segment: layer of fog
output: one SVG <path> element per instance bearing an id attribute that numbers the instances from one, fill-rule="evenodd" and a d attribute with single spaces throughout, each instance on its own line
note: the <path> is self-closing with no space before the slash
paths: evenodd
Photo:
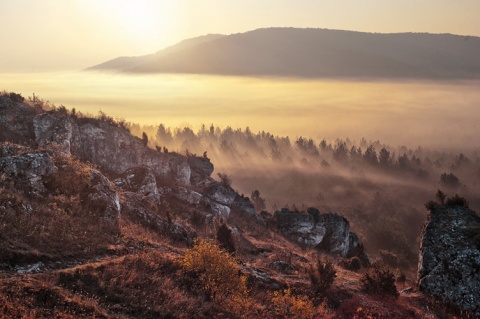
<path id="1" fill-rule="evenodd" d="M 130 126 L 132 133 L 141 136 L 144 131 L 148 134 L 151 147 L 160 146 L 185 154 L 187 150 L 201 156 L 205 150 L 215 166 L 214 178 L 219 171 L 232 177 L 234 188 L 248 197 L 256 188 L 265 199 L 270 213 L 286 205 L 293 209 L 316 205 L 323 212 L 332 211 L 346 216 L 371 253 L 385 248 L 405 257 L 411 266 L 415 264 L 421 227 L 426 217 L 424 205 L 440 187 L 451 196 L 458 193 L 468 199 L 472 208 L 480 209 L 480 150 L 478 145 L 480 116 L 478 109 L 480 98 L 479 82 L 390 82 L 307 80 L 176 75 L 129 76 L 94 73 L 46 74 L 0 74 L 0 88 L 30 96 L 34 93 L 56 104 L 94 115 L 100 110 L 111 116 L 141 124 Z M 362 157 L 371 144 L 378 155 L 383 147 L 392 155 L 387 166 L 369 162 Z M 351 146 L 362 148 L 352 157 L 350 152 L 346 161 L 335 159 L 335 150 L 342 140 L 351 152 Z M 456 186 L 442 185 L 440 175 L 451 172 L 461 180 Z M 157 135 L 160 122 L 170 129 L 173 139 L 169 140 Z M 308 149 L 302 149 L 297 142 L 300 137 L 307 138 Z M 320 143 L 324 138 L 329 147 L 323 150 Z M 214 123 L 213 134 L 209 130 Z"/>
<path id="2" fill-rule="evenodd" d="M 363 137 L 369 140 L 379 139 L 393 145 L 451 147 L 460 148 L 465 145 L 472 145 L 478 140 L 479 134 L 480 113 L 477 108 L 480 101 L 479 81 L 449 82 L 347 81 L 233 77 L 190 75 L 152 75 L 132 76 L 96 73 L 38 73 L 34 74 L 0 74 L 0 89 L 22 93 L 25 97 L 35 94 L 52 102 L 95 115 L 100 110 L 115 117 L 123 118 L 131 122 L 154 125 L 160 123 L 174 127 L 187 125 L 196 130 L 203 124 L 214 123 L 223 127 L 249 127 L 254 132 L 264 130 L 276 134 L 294 137 L 307 136 L 319 139 L 349 138 L 358 141 Z"/>

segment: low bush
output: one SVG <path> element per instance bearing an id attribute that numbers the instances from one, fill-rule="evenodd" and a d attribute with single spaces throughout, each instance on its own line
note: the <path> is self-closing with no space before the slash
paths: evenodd
<path id="1" fill-rule="evenodd" d="M 395 278 L 394 274 L 390 271 L 386 265 L 376 260 L 368 270 L 362 277 L 360 281 L 361 282 L 362 290 L 367 293 L 371 294 L 387 296 L 392 296 L 396 298 L 400 295 L 399 294 L 395 285 Z"/>
<path id="2" fill-rule="evenodd" d="M 232 254 L 236 253 L 235 244 L 232 236 L 232 232 L 230 228 L 224 223 L 222 223 L 218 228 L 216 237 L 220 247 L 221 248 Z"/>
<path id="3" fill-rule="evenodd" d="M 201 240 L 195 242 L 194 247 L 186 250 L 185 256 L 179 260 L 180 265 L 183 270 L 185 275 L 194 278 L 196 286 L 191 288 L 198 289 L 203 292 L 207 300 L 216 300 L 217 298 L 238 297 L 243 297 L 247 295 L 246 277 L 240 274 L 240 267 L 234 257 L 209 240 Z"/>
<path id="4" fill-rule="evenodd" d="M 313 316 L 317 314 L 317 312 L 312 302 L 308 297 L 304 295 L 296 296 L 292 295 L 291 289 L 287 289 L 283 291 L 275 291 L 273 295 L 272 301 L 275 314 L 275 318 L 294 319 L 308 319 L 313 318 Z"/>
<path id="5" fill-rule="evenodd" d="M 469 203 L 468 202 L 465 198 L 460 196 L 457 194 L 454 195 L 454 196 L 447 199 L 446 204 L 446 205 L 451 206 L 459 206 L 468 208 L 469 207 Z"/>
<path id="6" fill-rule="evenodd" d="M 325 296 L 325 294 L 330 288 L 334 282 L 336 275 L 336 270 L 332 262 L 328 260 L 324 261 L 317 259 L 315 267 L 311 267 L 309 271 L 309 275 L 311 284 L 312 293 L 316 296 Z"/>

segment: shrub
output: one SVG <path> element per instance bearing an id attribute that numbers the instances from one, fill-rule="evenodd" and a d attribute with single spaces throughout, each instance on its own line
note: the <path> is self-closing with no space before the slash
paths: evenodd
<path id="1" fill-rule="evenodd" d="M 318 259 L 315 267 L 310 267 L 309 275 L 311 283 L 311 287 L 312 291 L 315 295 L 325 295 L 325 293 L 332 285 L 336 277 L 336 271 L 334 266 L 332 262 L 328 260 L 324 262 Z"/>
<path id="2" fill-rule="evenodd" d="M 148 137 L 146 133 L 144 131 L 142 134 L 142 144 L 145 146 L 149 145 L 148 144 Z"/>
<path id="3" fill-rule="evenodd" d="M 439 189 L 438 190 L 436 194 L 436 198 L 439 202 L 439 203 L 443 205 L 445 203 L 446 195 L 446 194 Z"/>
<path id="4" fill-rule="evenodd" d="M 196 241 L 193 248 L 186 250 L 184 257 L 180 259 L 179 263 L 186 275 L 192 277 L 197 281 L 198 287 L 205 295 L 207 299 L 215 300 L 219 297 L 225 298 L 230 296 L 235 297 L 243 297 L 247 295 L 246 277 L 240 274 L 240 267 L 237 263 L 235 258 L 227 252 L 221 249 L 211 241 L 207 240 Z"/>
<path id="5" fill-rule="evenodd" d="M 217 174 L 221 181 L 220 181 L 222 185 L 226 187 L 230 187 L 232 183 L 232 181 L 230 177 L 226 174 L 222 173 L 219 173 Z"/>
<path id="6" fill-rule="evenodd" d="M 362 290 L 369 294 L 386 295 L 396 297 L 400 296 L 395 285 L 395 278 L 393 273 L 381 262 L 376 261 L 378 262 L 374 262 L 367 272 L 363 275 L 360 281 L 361 282 Z"/>
<path id="7" fill-rule="evenodd" d="M 8 94 L 8 98 L 9 97 L 11 101 L 21 103 L 25 102 L 24 101 L 24 97 L 20 94 L 12 92 Z"/>
<path id="8" fill-rule="evenodd" d="M 236 251 L 231 229 L 224 223 L 222 223 L 218 229 L 217 232 L 217 240 L 221 248 L 232 254 Z"/>
<path id="9" fill-rule="evenodd" d="M 424 205 L 427 210 L 431 212 L 437 207 L 440 205 L 436 202 L 431 200 L 427 202 Z"/>
<path id="10" fill-rule="evenodd" d="M 312 318 L 316 313 L 315 308 L 311 300 L 309 300 L 307 296 L 296 296 L 292 295 L 290 289 L 287 289 L 283 291 L 275 291 L 272 300 L 273 305 L 276 317 L 274 318 L 297 319 L 303 319 Z"/>
<path id="11" fill-rule="evenodd" d="M 446 205 L 451 206 L 460 206 L 468 208 L 469 206 L 468 201 L 463 197 L 461 197 L 457 194 L 454 195 L 454 196 L 447 199 L 446 204 Z"/>

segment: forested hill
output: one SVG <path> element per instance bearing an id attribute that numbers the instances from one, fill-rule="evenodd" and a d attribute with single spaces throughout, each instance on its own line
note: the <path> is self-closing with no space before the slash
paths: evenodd
<path id="1" fill-rule="evenodd" d="M 465 79 L 480 78 L 480 37 L 445 34 L 410 33 L 384 34 L 322 29 L 276 28 L 268 28 L 230 35 L 211 35 L 185 40 L 178 44 L 153 54 L 139 57 L 123 57 L 114 59 L 92 67 L 87 70 L 105 70 L 121 72 L 148 73 L 184 73 L 259 76 L 275 76 L 340 78 L 344 77 L 363 78 Z"/>

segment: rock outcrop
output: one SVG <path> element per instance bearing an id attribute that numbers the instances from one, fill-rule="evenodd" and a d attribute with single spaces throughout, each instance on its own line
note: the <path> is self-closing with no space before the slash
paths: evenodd
<path id="1" fill-rule="evenodd" d="M 351 232 L 349 222 L 343 217 L 339 215 L 331 213 L 321 214 L 319 210 L 315 208 L 309 208 L 306 213 L 295 212 L 283 207 L 283 209 L 274 213 L 274 220 L 279 230 L 287 237 L 299 244 L 315 248 L 330 254 L 345 257 L 359 257 L 363 265 L 367 266 L 369 262 L 362 245 L 357 236 Z"/>
<path id="2" fill-rule="evenodd" d="M 480 316 L 480 216 L 468 208 L 457 206 L 440 206 L 434 208 L 431 212 L 429 220 L 424 230 L 420 251 L 418 276 L 419 282 L 419 289 L 447 303 L 455 306 L 476 316 Z"/>
<path id="3" fill-rule="evenodd" d="M 67 152 L 73 154 L 82 160 L 91 162 L 97 165 L 107 172 L 123 174 L 131 168 L 145 166 L 151 169 L 155 176 L 167 182 L 174 182 L 186 185 L 190 185 L 191 170 L 186 157 L 173 153 L 166 154 L 155 151 L 145 146 L 139 138 L 132 135 L 125 129 L 97 119 L 81 118 L 73 118 L 59 112 L 46 112 L 33 117 L 33 129 L 35 133 L 35 139 L 40 148 L 53 144 L 60 146 Z"/>
<path id="4" fill-rule="evenodd" d="M 57 169 L 51 157 L 47 153 L 41 152 L 31 152 L 20 155 L 15 155 L 16 153 L 22 147 L 11 145 L 3 145 L 1 154 L 8 155 L 0 158 L 0 173 L 6 174 L 6 177 L 13 181 L 18 189 L 23 190 L 28 196 L 41 196 L 46 190 L 44 185 L 46 177 L 54 173 Z"/>
<path id="5" fill-rule="evenodd" d="M 115 190 L 108 179 L 98 171 L 93 170 L 90 174 L 90 186 L 81 196 L 85 207 L 89 209 L 90 213 L 95 214 L 99 217 L 99 219 L 103 224 L 108 226 L 113 230 L 118 231 L 120 228 L 120 200 Z"/>
<path id="6" fill-rule="evenodd" d="M 183 156 L 179 154 L 162 152 L 148 148 L 141 139 L 130 134 L 128 130 L 107 117 L 99 118 L 88 118 L 72 116 L 64 109 L 48 112 L 11 100 L 7 97 L 1 97 L 0 110 L 6 117 L 0 123 L 1 128 L 24 138 L 29 138 L 41 148 L 66 155 L 72 154 L 81 160 L 93 163 L 110 176 L 115 176 L 115 188 L 125 193 L 123 211 L 129 216 L 158 231 L 177 232 L 182 241 L 189 242 L 192 236 L 186 231 L 159 217 L 157 213 L 164 198 L 178 211 L 195 214 L 194 219 L 209 222 L 215 218 L 229 220 L 232 214 L 251 222 L 264 222 L 257 214 L 251 201 L 246 197 L 240 195 L 229 186 L 216 181 L 210 176 L 215 168 L 206 155 L 199 157 L 190 154 Z M 321 214 L 317 209 L 309 209 L 307 214 L 297 214 L 284 209 L 276 214 L 274 219 L 282 233 L 299 244 L 310 246 L 331 254 L 347 257 L 358 256 L 364 264 L 368 264 L 368 259 L 363 250 L 363 246 L 356 235 L 350 232 L 349 223 L 345 218 L 335 214 Z M 118 228 L 120 209 L 120 202 L 116 191 L 105 176 L 96 170 L 91 177 L 89 193 L 83 195 L 84 203 L 90 207 L 105 221 Z M 27 179 L 33 192 L 44 191 L 37 175 L 47 174 L 54 169 L 53 162 L 48 166 L 49 157 L 45 152 L 44 155 L 23 155 L 13 165 L 6 156 L 0 163 L 6 173 L 15 174 L 15 165 L 22 166 L 23 180 Z M 148 198 L 154 201 L 147 205 L 141 203 Z"/>
<path id="7" fill-rule="evenodd" d="M 146 195 L 159 195 L 155 176 L 151 170 L 147 167 L 135 167 L 125 171 L 122 177 L 115 179 L 114 182 L 117 187 L 123 190 L 140 193 Z"/>
<path id="8" fill-rule="evenodd" d="M 128 130 L 107 117 L 99 118 L 87 118 L 70 115 L 64 108 L 52 111 L 45 111 L 11 99 L 7 96 L 0 96 L 0 133 L 0 140 L 7 140 L 10 136 L 18 140 L 28 140 L 32 144 L 57 154 L 61 153 L 67 156 L 72 154 L 81 160 L 92 163 L 111 176 L 116 176 L 115 184 L 119 190 L 140 193 L 144 195 L 169 196 L 177 201 L 201 210 L 207 215 L 227 219 L 234 212 L 258 222 L 258 217 L 252 204 L 248 199 L 237 194 L 231 187 L 225 186 L 211 178 L 214 166 L 206 156 L 200 157 L 193 155 L 185 156 L 175 153 L 166 153 L 148 148 L 141 139 L 130 134 Z"/>
<path id="9" fill-rule="evenodd" d="M 28 143 L 34 139 L 34 135 L 33 128 L 31 124 L 34 116 L 37 114 L 36 110 L 31 107 L 15 101 L 13 101 L 7 96 L 0 96 L 0 141 L 13 141 L 17 143 Z"/>

